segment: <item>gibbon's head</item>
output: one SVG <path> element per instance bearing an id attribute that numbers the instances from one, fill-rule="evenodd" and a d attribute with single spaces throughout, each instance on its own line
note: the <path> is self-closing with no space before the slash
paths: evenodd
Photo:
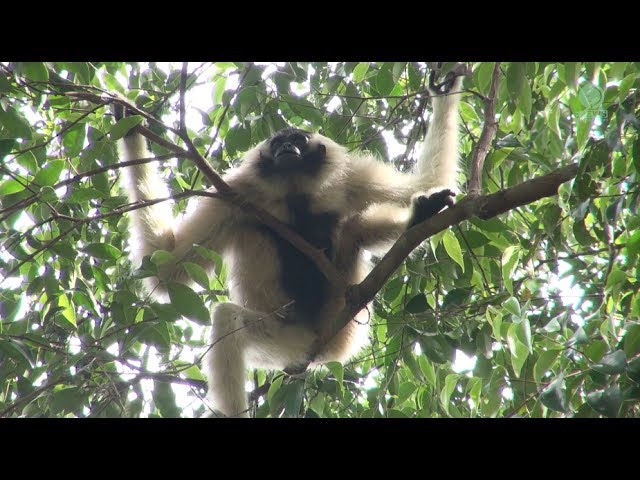
<path id="1" fill-rule="evenodd" d="M 321 178 L 336 170 L 335 166 L 340 158 L 344 159 L 345 153 L 343 148 L 324 136 L 295 128 L 287 128 L 278 132 L 268 139 L 262 142 L 245 156 L 243 163 L 253 166 L 257 171 L 260 178 L 271 181 L 275 180 L 298 179 L 316 179 Z"/>

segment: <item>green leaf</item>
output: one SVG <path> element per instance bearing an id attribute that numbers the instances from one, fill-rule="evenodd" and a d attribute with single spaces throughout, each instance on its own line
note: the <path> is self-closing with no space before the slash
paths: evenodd
<path id="1" fill-rule="evenodd" d="M 354 83 L 358 83 L 362 82 L 363 79 L 364 81 L 365 76 L 368 71 L 370 66 L 369 62 L 361 62 L 354 68 L 353 73 L 353 79 Z"/>
<path id="2" fill-rule="evenodd" d="M 442 308 L 445 309 L 455 306 L 463 305 L 468 301 L 472 293 L 472 290 L 468 288 L 464 289 L 453 289 L 448 292 L 445 297 L 442 303 Z"/>
<path id="3" fill-rule="evenodd" d="M 288 417 L 298 417 L 300 412 L 304 395 L 304 382 L 297 380 L 286 386 L 286 391 L 284 395 L 284 401 L 285 415 Z"/>
<path id="4" fill-rule="evenodd" d="M 633 381 L 638 384 L 640 384 L 640 357 L 637 357 L 628 364 L 627 372 L 627 376 Z"/>
<path id="5" fill-rule="evenodd" d="M 513 102 L 518 103 L 525 83 L 527 80 L 525 74 L 525 64 L 521 62 L 511 62 L 508 67 L 506 72 L 507 82 L 507 87 L 510 97 Z"/>
<path id="6" fill-rule="evenodd" d="M 318 108 L 309 101 L 303 98 L 293 97 L 287 96 L 289 104 L 292 110 L 301 117 L 309 121 L 315 125 L 322 125 L 323 119 L 323 115 Z"/>
<path id="7" fill-rule="evenodd" d="M 84 144 L 86 132 L 86 123 L 79 123 L 74 126 L 65 132 L 62 139 L 62 143 L 65 149 L 66 155 L 69 157 L 75 157 L 82 151 Z"/>
<path id="8" fill-rule="evenodd" d="M 418 340 L 423 353 L 427 356 L 428 359 L 437 364 L 442 364 L 448 361 L 452 361 L 454 356 L 454 349 L 446 340 L 443 335 L 437 335 L 433 336 L 423 335 Z"/>
<path id="9" fill-rule="evenodd" d="M 199 368 L 195 365 L 191 365 L 190 367 L 185 370 L 184 369 L 181 373 L 185 378 L 195 380 L 201 381 L 205 381 L 206 379 Z"/>
<path id="10" fill-rule="evenodd" d="M 12 107 L 8 107 L 5 111 L 0 105 L 0 131 L 5 130 L 9 134 L 4 137 L 28 139 L 27 140 L 32 139 L 32 132 L 30 123 Z"/>
<path id="11" fill-rule="evenodd" d="M 170 304 L 151 303 L 151 308 L 153 312 L 158 318 L 161 322 L 174 322 L 181 317 L 179 312 Z"/>
<path id="12" fill-rule="evenodd" d="M 103 243 L 90 243 L 79 250 L 91 256 L 102 259 L 109 260 L 115 260 L 119 258 L 122 254 L 122 252 L 112 245 Z"/>
<path id="13" fill-rule="evenodd" d="M 395 85 L 393 80 L 393 76 L 390 64 L 385 63 L 374 78 L 375 80 L 375 87 L 379 94 L 384 96 L 389 95 Z"/>
<path id="14" fill-rule="evenodd" d="M 474 76 L 476 79 L 476 84 L 481 92 L 486 96 L 489 92 L 495 62 L 482 62 L 474 72 Z"/>
<path id="15" fill-rule="evenodd" d="M 209 280 L 206 271 L 199 265 L 195 263 L 189 262 L 184 262 L 185 269 L 190 277 L 193 281 L 207 290 L 209 289 Z"/>
<path id="16" fill-rule="evenodd" d="M 0 196 L 10 195 L 21 191 L 25 189 L 25 186 L 21 183 L 13 179 L 10 179 L 0 184 Z"/>
<path id="17" fill-rule="evenodd" d="M 626 281 L 627 277 L 626 273 L 617 267 L 614 267 L 608 277 L 605 288 L 608 290 L 620 284 L 622 284 Z"/>
<path id="18" fill-rule="evenodd" d="M 50 186 L 45 186 L 40 189 L 39 195 L 39 199 L 43 202 L 56 202 L 58 198 L 58 197 L 54 189 Z"/>
<path id="19" fill-rule="evenodd" d="M 243 121 L 247 114 L 253 112 L 258 103 L 257 95 L 255 88 L 244 88 L 238 93 L 236 103 L 239 115 Z M 292 97 L 284 96 L 285 100 Z"/>
<path id="20" fill-rule="evenodd" d="M 580 71 L 580 64 L 577 62 L 564 62 L 565 72 L 565 83 L 569 88 L 574 89 L 578 79 Z"/>
<path id="21" fill-rule="evenodd" d="M 274 397 L 278 391 L 279 391 L 284 378 L 284 375 L 280 375 L 273 380 L 268 390 L 267 395 L 267 400 L 269 404 L 273 404 Z"/>
<path id="22" fill-rule="evenodd" d="M 509 292 L 513 295 L 513 285 L 512 276 L 517 266 L 520 259 L 520 255 L 521 251 L 519 246 L 514 245 L 506 248 L 502 256 L 502 275 L 505 286 Z"/>
<path id="23" fill-rule="evenodd" d="M 457 239 L 455 235 L 450 230 L 446 230 L 443 239 L 443 245 L 447 253 L 461 268 L 464 273 L 464 261 L 462 255 L 461 248 Z"/>
<path id="24" fill-rule="evenodd" d="M 0 161 L 4 159 L 13 149 L 16 143 L 16 139 L 10 138 L 8 139 L 0 139 Z"/>
<path id="25" fill-rule="evenodd" d="M 75 309 L 73 304 L 65 294 L 58 295 L 58 306 L 62 308 L 62 314 L 67 321 L 74 327 L 77 327 L 75 312 Z"/>
<path id="26" fill-rule="evenodd" d="M 167 251 L 163 250 L 156 250 L 150 255 L 150 260 L 154 265 L 159 266 L 175 262 L 178 259 L 174 255 Z"/>
<path id="27" fill-rule="evenodd" d="M 578 328 L 574 334 L 569 340 L 567 343 L 568 346 L 573 346 L 577 345 L 586 344 L 590 341 L 586 333 L 582 327 L 578 327 Z"/>
<path id="28" fill-rule="evenodd" d="M 529 347 L 523 342 L 522 338 L 527 336 L 522 331 L 524 321 L 522 322 L 510 325 L 507 332 L 507 342 L 511 355 L 511 360 L 512 366 L 517 377 L 520 377 L 521 370 L 530 352 Z"/>
<path id="29" fill-rule="evenodd" d="M 600 109 L 604 98 L 604 93 L 601 88 L 598 87 L 589 82 L 584 82 L 586 83 L 581 84 L 578 93 L 578 98 L 581 104 L 587 109 L 596 111 Z"/>
<path id="30" fill-rule="evenodd" d="M 238 125 L 233 127 L 229 130 L 225 139 L 225 144 L 227 148 L 234 152 L 238 151 L 243 152 L 248 150 L 251 144 L 251 131 L 248 129 Z"/>
<path id="31" fill-rule="evenodd" d="M 325 395 L 317 394 L 310 400 L 309 405 L 309 409 L 316 413 L 320 417 L 324 417 L 324 410 L 326 402 Z"/>
<path id="32" fill-rule="evenodd" d="M 419 356 L 418 359 L 418 363 L 423 374 L 428 383 L 433 387 L 437 386 L 436 385 L 436 377 L 435 370 L 433 366 L 425 356 Z"/>
<path id="33" fill-rule="evenodd" d="M 527 121 L 528 121 L 531 115 L 532 105 L 532 95 L 531 88 L 528 81 L 524 80 L 521 92 L 519 97 L 518 108 L 522 113 Z"/>
<path id="34" fill-rule="evenodd" d="M 227 81 L 227 77 L 221 77 L 216 80 L 214 89 L 213 90 L 213 101 L 215 105 L 220 105 L 222 102 L 222 96 L 225 90 Z"/>
<path id="35" fill-rule="evenodd" d="M 504 302 L 503 306 L 505 310 L 506 310 L 513 315 L 518 318 L 520 318 L 521 312 L 520 305 L 518 301 L 515 297 L 510 297 Z"/>
<path id="36" fill-rule="evenodd" d="M 449 414 L 450 399 L 460 377 L 460 374 L 450 374 L 445 377 L 445 384 L 440 394 L 440 400 L 445 411 Z"/>
<path id="37" fill-rule="evenodd" d="M 629 91 L 633 85 L 640 76 L 638 73 L 633 73 L 624 77 L 620 84 L 618 88 L 619 96 L 620 103 L 625 100 Z"/>
<path id="38" fill-rule="evenodd" d="M 67 196 L 67 201 L 74 203 L 80 203 L 88 201 L 88 200 L 105 198 L 104 193 L 92 187 L 83 187 L 73 192 L 68 198 Z"/>
<path id="39" fill-rule="evenodd" d="M 76 412 L 82 408 L 86 399 L 86 393 L 80 388 L 73 386 L 58 386 L 55 387 L 50 400 L 49 399 L 51 412 L 56 415 Z"/>
<path id="40" fill-rule="evenodd" d="M 341 391 L 343 389 L 344 369 L 343 365 L 340 362 L 332 361 L 327 363 L 323 365 L 332 373 L 336 380 Z"/>
<path id="41" fill-rule="evenodd" d="M 200 296 L 196 294 L 193 290 L 185 285 L 175 282 L 168 282 L 168 291 L 171 302 L 175 309 L 184 316 L 203 325 L 208 325 L 210 322 L 210 315 Z"/>
<path id="42" fill-rule="evenodd" d="M 502 325 L 503 316 L 501 312 L 490 311 L 492 307 L 489 307 L 486 312 L 485 315 L 492 328 L 493 336 L 497 341 L 501 341 L 502 339 L 501 329 Z"/>
<path id="43" fill-rule="evenodd" d="M 533 375 L 535 381 L 540 382 L 547 372 L 556 361 L 561 352 L 558 350 L 548 350 L 540 353 L 540 354 L 534 366 Z"/>
<path id="44" fill-rule="evenodd" d="M 50 160 L 42 169 L 38 171 L 33 181 L 36 184 L 40 186 L 51 186 L 55 184 L 59 181 L 60 175 L 64 167 L 65 162 L 62 160 Z"/>
<path id="45" fill-rule="evenodd" d="M 552 410 L 564 413 L 567 412 L 566 388 L 563 374 L 560 374 L 551 384 L 541 392 L 540 399 L 543 405 Z"/>
<path id="46" fill-rule="evenodd" d="M 154 381 L 154 388 L 152 394 L 152 398 L 162 417 L 167 418 L 179 418 L 181 412 L 179 408 L 177 407 L 175 394 L 170 384 L 165 382 L 158 381 Z"/>
<path id="47" fill-rule="evenodd" d="M 612 353 L 607 355 L 601 359 L 599 363 L 591 365 L 592 369 L 604 374 L 612 375 L 624 372 L 627 366 L 627 358 L 625 352 L 622 350 L 617 350 Z"/>
<path id="48" fill-rule="evenodd" d="M 633 357 L 640 352 L 640 324 L 633 324 L 628 327 L 623 339 L 623 348 L 625 353 L 627 357 Z"/>
<path id="49" fill-rule="evenodd" d="M 49 79 L 49 73 L 44 63 L 38 62 L 20 62 L 19 67 L 22 72 L 24 76 L 31 80 L 41 82 L 47 82 Z"/>
<path id="50" fill-rule="evenodd" d="M 617 384 L 605 389 L 592 392 L 587 395 L 586 398 L 587 403 L 597 412 L 607 417 L 612 418 L 617 417 L 622 401 L 622 397 L 620 388 Z"/>
<path id="51" fill-rule="evenodd" d="M 115 141 L 123 137 L 133 128 L 142 122 L 145 118 L 140 115 L 132 115 L 123 118 L 117 122 L 111 127 L 110 134 L 110 138 Z"/>
<path id="52" fill-rule="evenodd" d="M 20 365 L 31 366 L 32 369 L 36 363 L 29 353 L 29 351 L 23 341 L 10 339 L 6 340 L 0 339 L 0 352 L 2 352 L 4 358 L 11 359 Z"/>
<path id="53" fill-rule="evenodd" d="M 426 299 L 425 293 L 420 293 L 407 302 L 405 307 L 405 311 L 409 313 L 420 313 L 425 311 L 428 309 L 428 305 Z"/>
<path id="54" fill-rule="evenodd" d="M 632 234 L 628 240 L 626 244 L 626 248 L 630 256 L 631 255 L 640 255 L 640 229 Z M 640 152 L 639 153 L 640 156 Z"/>

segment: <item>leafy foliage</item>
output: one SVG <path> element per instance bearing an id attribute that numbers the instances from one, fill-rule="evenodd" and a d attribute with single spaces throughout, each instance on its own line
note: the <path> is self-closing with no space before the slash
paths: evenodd
<path id="1" fill-rule="evenodd" d="M 497 96 L 498 132 L 485 163 L 483 187 L 488 194 L 577 161 L 580 167 L 576 180 L 561 187 L 559 194 L 486 221 L 475 219 L 431 238 L 386 282 L 371 310 L 372 343 L 362 355 L 345 365 L 334 363 L 303 377 L 259 370 L 252 375 L 257 416 L 356 417 L 553 417 L 640 416 L 640 396 L 640 218 L 638 214 L 640 158 L 640 63 L 501 63 L 501 81 Z M 136 286 L 167 259 L 161 251 L 139 267 L 128 260 L 126 200 L 116 183 L 119 175 L 115 141 L 143 118 L 135 115 L 116 124 L 102 92 L 118 92 L 161 121 L 148 124 L 155 133 L 182 146 L 173 129 L 179 127 L 181 65 L 59 62 L 0 64 L 0 83 L 0 416 L 188 416 L 203 413 L 204 379 L 198 363 L 206 347 L 207 308 L 227 297 L 224 266 L 215 253 L 202 248 L 198 252 L 219 266 L 211 278 L 195 263 L 186 268 L 197 286 L 170 285 L 171 304 L 152 302 Z M 291 62 L 275 64 L 224 63 L 189 65 L 186 81 L 187 128 L 196 148 L 223 172 L 249 148 L 287 125 L 318 131 L 349 147 L 369 150 L 403 171 L 411 167 L 417 141 L 424 137 L 430 104 L 425 92 L 426 64 L 350 62 L 336 64 Z M 465 80 L 461 116 L 463 125 L 461 182 L 466 181 L 467 165 L 482 128 L 483 96 L 489 92 L 493 63 L 473 64 L 473 76 Z M 208 186 L 191 161 L 171 158 L 165 145 L 151 145 L 174 194 Z M 175 212 L 184 211 L 188 198 L 175 200 Z"/>

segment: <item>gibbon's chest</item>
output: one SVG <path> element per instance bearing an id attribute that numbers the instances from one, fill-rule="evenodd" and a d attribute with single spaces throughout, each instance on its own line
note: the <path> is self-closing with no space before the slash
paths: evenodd
<path id="1" fill-rule="evenodd" d="M 326 279 L 311 260 L 285 240 L 265 226 L 258 226 L 259 231 L 270 239 L 274 246 L 277 253 L 280 270 L 280 285 L 284 291 L 294 302 L 294 310 L 300 314 L 302 319 L 312 325 L 327 299 L 329 285 Z M 330 260 L 333 255 L 333 244 L 334 234 L 339 222 L 339 213 L 331 211 L 315 211 L 311 196 L 304 194 L 288 194 L 284 199 L 284 207 L 289 225 L 312 245 L 322 250 Z"/>

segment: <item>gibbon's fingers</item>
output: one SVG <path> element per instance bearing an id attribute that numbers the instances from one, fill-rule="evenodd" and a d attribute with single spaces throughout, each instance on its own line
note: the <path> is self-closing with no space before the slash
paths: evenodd
<path id="1" fill-rule="evenodd" d="M 413 212 L 407 228 L 409 228 L 434 216 L 446 207 L 450 207 L 454 205 L 454 199 L 455 193 L 449 189 L 445 189 L 427 196 L 425 195 L 420 195 L 414 198 L 413 205 Z"/>
<path id="2" fill-rule="evenodd" d="M 440 74 L 441 63 L 439 63 L 437 67 L 432 69 L 429 78 L 429 89 L 432 94 L 439 95 L 444 95 L 450 93 L 456 83 L 460 83 L 460 81 L 456 82 L 457 79 L 461 77 L 468 76 L 472 73 L 470 67 L 463 63 L 457 63 L 445 76 L 442 82 L 436 84 L 436 79 Z"/>

